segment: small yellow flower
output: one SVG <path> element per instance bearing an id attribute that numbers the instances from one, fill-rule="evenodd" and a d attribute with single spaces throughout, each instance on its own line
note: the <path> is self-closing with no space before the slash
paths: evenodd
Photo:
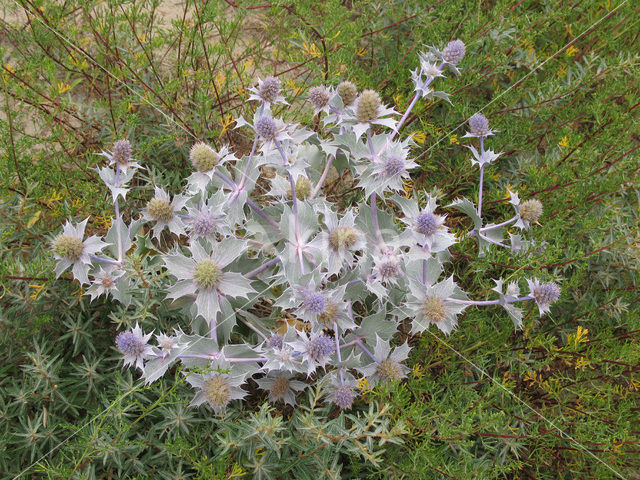
<path id="1" fill-rule="evenodd" d="M 71 86 L 68 84 L 64 82 L 59 82 L 57 85 L 58 96 L 59 95 L 60 95 L 71 89 Z"/>
<path id="2" fill-rule="evenodd" d="M 450 144 L 455 144 L 459 145 L 460 143 L 458 139 L 458 136 L 454 134 L 449 137 Z"/>
<path id="3" fill-rule="evenodd" d="M 304 42 L 302 46 L 303 50 L 304 50 L 305 54 L 317 58 L 321 58 L 322 54 L 318 48 L 315 44 L 316 43 L 307 44 L 309 43 Z"/>
<path id="4" fill-rule="evenodd" d="M 421 145 L 425 143 L 426 139 L 426 135 L 424 132 L 420 131 L 415 131 L 410 134 L 412 138 L 416 143 L 421 144 Z"/>
<path id="5" fill-rule="evenodd" d="M 562 147 L 567 147 L 569 146 L 568 137 L 566 136 L 564 136 L 560 142 L 557 144 Z"/>
<path id="6" fill-rule="evenodd" d="M 571 45 L 565 52 L 568 57 L 573 57 L 578 53 L 578 49 L 575 46 Z"/>
<path id="7" fill-rule="evenodd" d="M 357 49 L 356 48 L 355 54 L 361 57 L 365 56 L 366 52 L 367 52 L 366 48 L 362 47 Z"/>

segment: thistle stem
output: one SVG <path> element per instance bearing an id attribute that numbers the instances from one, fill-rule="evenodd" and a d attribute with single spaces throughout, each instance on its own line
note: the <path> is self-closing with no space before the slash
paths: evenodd
<path id="1" fill-rule="evenodd" d="M 497 241 L 494 240 L 481 233 L 479 233 L 479 237 L 490 243 L 500 246 L 504 248 L 511 249 L 512 247 L 505 244 L 501 242 Z"/>
<path id="2" fill-rule="evenodd" d="M 356 345 L 364 351 L 366 355 L 370 357 L 374 362 L 377 362 L 376 358 L 374 356 L 367 348 L 362 342 L 359 338 L 356 342 Z"/>
<path id="3" fill-rule="evenodd" d="M 329 171 L 332 165 L 334 158 L 333 156 L 329 156 L 326 163 L 325 167 L 321 176 L 310 195 L 308 199 L 313 199 L 318 193 L 322 187 L 325 181 Z"/>
<path id="4" fill-rule="evenodd" d="M 486 227 L 482 227 L 480 230 L 482 233 L 482 231 L 486 231 L 497 228 L 503 227 L 511 223 L 512 223 L 518 219 L 517 215 L 510 219 L 495 225 L 491 225 Z"/>
<path id="5" fill-rule="evenodd" d="M 336 347 L 336 351 L 339 364 L 340 363 L 342 362 L 341 351 L 339 343 L 338 330 L 337 322 L 334 321 L 333 324 L 334 335 Z M 339 372 L 341 384 L 344 384 L 344 381 L 342 369 L 340 369 Z"/>
<path id="6" fill-rule="evenodd" d="M 377 207 L 377 195 L 374 191 L 370 196 L 372 222 L 380 248 L 383 248 L 385 244 L 379 227 Z"/>
<path id="7" fill-rule="evenodd" d="M 246 201 L 247 205 L 252 209 L 262 218 L 268 223 L 275 228 L 279 230 L 279 224 L 265 213 L 254 201 L 247 197 Z M 224 174 L 218 170 L 216 170 L 215 174 L 231 187 L 232 190 L 237 190 L 237 185 L 228 177 Z"/>
<path id="8" fill-rule="evenodd" d="M 287 171 L 288 178 L 292 194 L 292 205 L 295 225 L 296 247 L 297 252 L 302 273 L 305 273 L 304 261 L 302 253 L 301 243 L 301 236 L 300 231 L 297 198 L 295 190 L 295 183 L 293 177 L 289 171 Z M 288 161 L 280 143 L 278 140 L 273 140 L 283 160 L 285 166 L 288 165 Z"/>
<path id="9" fill-rule="evenodd" d="M 482 215 L 483 191 L 484 166 L 484 163 L 482 163 L 480 167 L 479 193 L 478 210 L 477 208 L 478 215 L 481 219 Z M 484 160 L 484 138 L 482 135 L 480 138 L 480 157 L 482 161 Z"/>
<path id="10" fill-rule="evenodd" d="M 487 305 L 500 305 L 502 301 L 498 300 L 476 301 L 471 300 L 467 300 L 452 298 L 447 298 L 445 301 L 453 303 L 468 305 L 484 306 Z M 506 300 L 506 303 L 512 303 L 534 299 L 529 295 L 526 296 Z"/>
<path id="11" fill-rule="evenodd" d="M 280 262 L 280 257 L 276 257 L 272 259 L 264 263 L 264 264 L 257 268 L 245 274 L 245 278 L 251 278 L 258 275 L 272 266 Z"/>
<path id="12" fill-rule="evenodd" d="M 117 248 L 118 257 L 118 261 L 122 262 L 123 258 L 121 228 L 120 220 L 119 201 L 118 196 L 116 195 L 114 203 L 116 219 Z M 114 187 L 117 188 L 119 183 L 120 170 L 119 165 L 116 161 L 116 170 L 114 183 Z"/>
<path id="13" fill-rule="evenodd" d="M 265 335 L 246 319 L 242 318 L 238 316 L 237 318 L 239 318 L 244 324 L 261 337 L 266 341 L 267 339 L 266 335 Z"/>
<path id="14" fill-rule="evenodd" d="M 238 189 L 239 191 L 244 188 L 246 180 L 257 146 L 258 140 L 258 136 L 256 132 L 254 139 L 252 149 L 240 182 Z M 259 111 L 258 116 L 261 116 L 263 112 L 265 104 L 266 103 L 262 102 Z"/>

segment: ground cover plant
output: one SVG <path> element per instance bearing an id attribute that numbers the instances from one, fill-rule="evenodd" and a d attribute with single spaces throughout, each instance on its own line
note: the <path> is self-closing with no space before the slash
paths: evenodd
<path id="1" fill-rule="evenodd" d="M 38 477 L 127 477 L 302 478 L 322 472 L 327 478 L 448 478 L 632 478 L 637 468 L 637 220 L 637 55 L 630 49 L 637 31 L 632 5 L 589 2 L 572 5 L 533 2 L 482 4 L 472 12 L 460 1 L 430 6 L 351 4 L 240 7 L 230 4 L 183 4 L 172 25 L 160 24 L 164 5 L 111 3 L 104 6 L 20 4 L 5 23 L 3 142 L 9 153 L 3 164 L 3 341 L 7 348 L 3 381 L 3 470 Z M 239 158 L 250 156 L 254 135 L 231 121 L 243 115 L 257 130 L 261 101 L 247 102 L 256 78 L 277 74 L 291 108 L 272 107 L 275 118 L 306 125 L 319 138 L 329 130 L 307 100 L 323 97 L 320 85 L 337 86 L 344 77 L 356 83 L 359 91 L 378 90 L 382 102 L 404 113 L 411 104 L 415 84 L 408 82 L 426 43 L 443 47 L 457 36 L 465 40 L 466 53 L 461 75 L 435 81 L 451 95 L 452 106 L 437 98 L 415 102 L 400 135 L 417 167 L 396 186 L 408 202 L 430 209 L 435 196 L 452 239 L 447 272 L 472 299 L 489 299 L 498 277 L 510 282 L 531 278 L 562 280 L 562 295 L 547 316 L 537 319 L 537 307 L 524 307 L 521 330 L 516 331 L 501 307 L 467 308 L 458 328 L 448 337 L 426 328 L 420 336 L 404 321 L 391 345 L 411 347 L 406 380 L 388 385 L 373 381 L 354 383 L 352 408 L 341 413 L 325 390 L 313 389 L 296 399 L 300 406 L 268 405 L 257 376 L 247 404 L 229 406 L 221 416 L 185 406 L 193 394 L 182 369 L 171 368 L 167 376 L 147 386 L 120 368 L 123 332 L 189 330 L 188 318 L 160 295 L 171 279 L 163 261 L 149 262 L 169 239 L 134 241 L 129 270 L 140 279 L 142 294 L 122 306 L 90 289 L 84 293 L 66 272 L 56 279 L 50 239 L 58 238 L 57 250 L 68 257 L 74 246 L 58 237 L 67 216 L 76 224 L 89 215 L 88 236 L 111 234 L 115 262 L 120 260 L 118 222 L 110 226 L 112 191 L 103 185 L 125 172 L 109 177 L 102 150 L 116 155 L 115 141 L 130 138 L 134 157 L 143 167 L 132 180 L 122 210 L 127 226 L 150 201 L 163 199 L 153 185 L 180 196 L 184 179 L 193 172 L 191 146 L 205 140 L 217 153 L 228 143 Z M 512 228 L 498 242 L 514 241 L 517 248 L 484 248 L 481 236 L 474 234 L 474 208 L 447 208 L 441 199 L 470 198 L 477 207 L 481 196 L 473 153 L 466 138 L 468 118 L 482 108 L 496 134 L 488 141 L 501 158 L 483 168 L 483 217 L 511 219 L 515 193 L 535 211 L 541 199 L 544 213 L 529 233 L 534 245 L 523 245 Z M 372 191 L 355 187 L 365 179 L 374 183 L 377 174 L 338 164 L 328 173 L 321 194 L 346 212 L 356 204 L 364 212 Z M 273 195 L 288 203 L 286 180 L 277 191 L 279 171 L 263 167 L 250 198 L 267 212 Z M 264 305 L 255 305 L 247 322 L 273 312 Z M 285 314 L 272 327 L 285 332 L 293 317 Z M 236 339 L 261 337 L 239 324 Z M 277 456 L 291 460 L 277 471 L 273 465 Z M 389 130 L 376 126 L 371 141 Z M 84 276 L 80 260 L 74 274 Z"/>

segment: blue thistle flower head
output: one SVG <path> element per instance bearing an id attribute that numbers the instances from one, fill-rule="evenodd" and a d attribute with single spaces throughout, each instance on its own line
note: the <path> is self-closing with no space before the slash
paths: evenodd
<path id="1" fill-rule="evenodd" d="M 316 361 L 320 361 L 324 359 L 330 355 L 335 351 L 335 344 L 333 339 L 325 335 L 321 335 L 314 338 L 309 341 L 306 346 L 307 352 L 312 359 Z"/>
<path id="2" fill-rule="evenodd" d="M 145 350 L 146 344 L 142 339 L 137 336 L 132 332 L 126 331 L 118 334 L 115 341 L 117 347 L 120 352 L 125 355 L 137 356 L 142 354 Z"/>
<path id="3" fill-rule="evenodd" d="M 433 213 L 425 211 L 419 214 L 416 219 L 415 230 L 419 233 L 427 236 L 431 236 L 437 233 L 440 223 Z"/>
<path id="4" fill-rule="evenodd" d="M 339 408 L 343 410 L 351 408 L 356 396 L 354 391 L 352 387 L 345 384 L 335 389 L 333 396 L 333 401 Z"/>
<path id="5" fill-rule="evenodd" d="M 276 122 L 272 117 L 266 116 L 262 116 L 256 120 L 255 127 L 256 133 L 263 138 L 267 140 L 271 140 L 276 136 L 278 131 Z"/>
<path id="6" fill-rule="evenodd" d="M 303 307 L 310 312 L 314 314 L 319 315 L 325 311 L 327 304 L 325 297 L 321 294 L 316 292 L 309 292 L 305 294 L 303 301 Z"/>
<path id="7" fill-rule="evenodd" d="M 273 334 L 268 338 L 266 342 L 269 347 L 278 349 L 282 349 L 284 342 L 284 338 L 282 335 L 278 334 Z"/>
<path id="8" fill-rule="evenodd" d="M 465 43 L 458 39 L 448 43 L 442 51 L 442 57 L 444 61 L 455 66 L 461 61 L 464 56 L 466 52 L 466 48 Z"/>

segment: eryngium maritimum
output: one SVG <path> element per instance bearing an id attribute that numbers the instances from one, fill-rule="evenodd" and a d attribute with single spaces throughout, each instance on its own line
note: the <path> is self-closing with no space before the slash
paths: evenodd
<path id="1" fill-rule="evenodd" d="M 258 94 L 264 101 L 268 103 L 272 103 L 276 101 L 280 92 L 281 88 L 280 80 L 277 77 L 269 76 L 263 80 L 259 87 Z"/>
<path id="2" fill-rule="evenodd" d="M 207 172 L 213 169 L 218 163 L 220 159 L 219 155 L 206 143 L 200 142 L 193 145 L 189 154 L 190 161 L 195 169 L 200 172 Z"/>
<path id="3" fill-rule="evenodd" d="M 337 90 L 338 94 L 341 98 L 345 106 L 349 106 L 353 104 L 357 96 L 357 87 L 351 82 L 347 81 L 343 81 L 338 85 Z"/>
<path id="4" fill-rule="evenodd" d="M 465 54 L 466 50 L 465 44 L 461 40 L 457 39 L 448 43 L 442 51 L 442 56 L 444 61 L 451 64 L 455 66 L 461 61 Z"/>
<path id="5" fill-rule="evenodd" d="M 559 299 L 561 291 L 559 286 L 554 282 L 540 283 L 538 279 L 534 278 L 533 280 L 527 279 L 527 281 L 530 291 L 529 295 L 534 298 L 540 312 L 540 315 L 550 311 L 550 305 L 554 303 Z"/>
<path id="6" fill-rule="evenodd" d="M 278 131 L 277 125 L 274 119 L 268 116 L 262 116 L 256 121 L 255 126 L 256 133 L 260 136 L 266 140 L 271 140 L 277 135 Z"/>
<path id="7" fill-rule="evenodd" d="M 481 113 L 475 113 L 469 120 L 469 124 L 470 132 L 472 136 L 481 137 L 485 137 L 491 134 L 489 127 L 488 119 Z"/>
<path id="8" fill-rule="evenodd" d="M 208 403 L 216 414 L 225 410 L 228 405 L 232 400 L 243 399 L 247 392 L 239 387 L 244 383 L 245 379 L 244 375 L 237 375 L 223 374 L 216 372 L 210 372 L 203 374 L 189 373 L 186 378 L 187 382 L 199 390 L 189 405 L 198 406 L 204 403 Z M 217 368 L 224 370 L 229 370 L 229 366 L 218 365 Z M 216 368 L 215 364 L 212 368 Z"/>
<path id="9" fill-rule="evenodd" d="M 133 365 L 143 370 L 145 355 L 152 353 L 152 349 L 147 344 L 153 333 L 151 333 L 144 335 L 138 324 L 132 330 L 119 333 L 115 340 L 116 346 L 123 356 L 124 362 L 124 366 Z"/>
<path id="10" fill-rule="evenodd" d="M 364 123 L 372 121 L 377 119 L 380 111 L 381 103 L 379 94 L 373 90 L 364 90 L 357 99 L 356 114 L 359 121 Z"/>
<path id="11" fill-rule="evenodd" d="M 128 165 L 131 158 L 131 145 L 128 140 L 124 139 L 125 140 L 119 140 L 115 142 L 112 151 L 112 160 L 121 165 Z"/>
<path id="12" fill-rule="evenodd" d="M 530 222 L 534 222 L 539 219 L 543 212 L 543 205 L 539 200 L 535 199 L 530 199 L 520 204 L 519 208 L 520 216 L 524 221 Z"/>
<path id="13" fill-rule="evenodd" d="M 53 253 L 56 260 L 56 279 L 71 265 L 73 276 L 83 284 L 89 283 L 88 272 L 91 261 L 91 256 L 102 250 L 107 244 L 103 242 L 96 236 L 83 240 L 85 230 L 88 218 L 74 227 L 68 220 L 63 227 L 63 232 L 54 237 L 52 244 Z"/>
<path id="14" fill-rule="evenodd" d="M 316 110 L 320 110 L 327 106 L 329 99 L 329 93 L 326 88 L 322 86 L 317 86 L 319 87 L 314 87 L 309 90 L 309 101 L 312 103 Z"/>

